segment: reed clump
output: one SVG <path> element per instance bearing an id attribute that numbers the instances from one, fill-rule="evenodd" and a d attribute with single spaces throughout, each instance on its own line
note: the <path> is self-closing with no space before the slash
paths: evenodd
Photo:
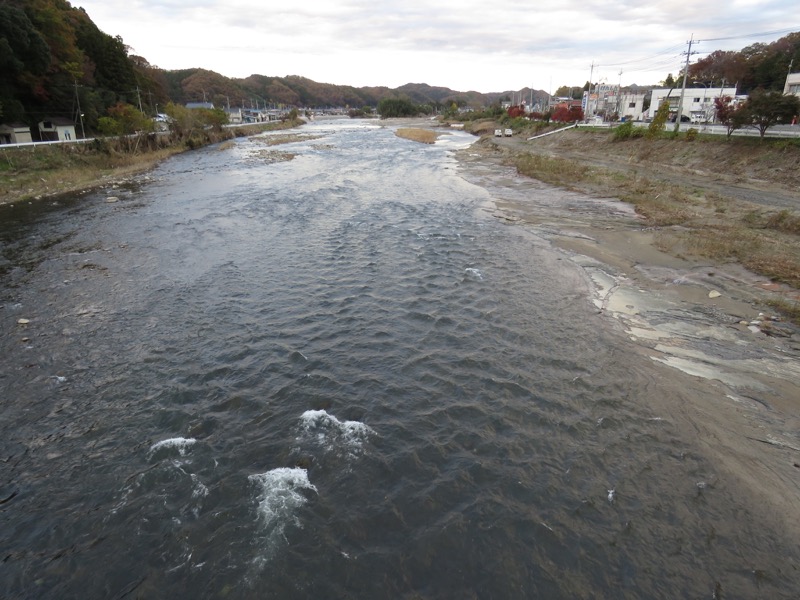
<path id="1" fill-rule="evenodd" d="M 438 133 L 430 129 L 414 128 L 400 128 L 395 131 L 395 134 L 399 137 L 422 143 L 431 144 L 435 142 L 439 135 Z"/>

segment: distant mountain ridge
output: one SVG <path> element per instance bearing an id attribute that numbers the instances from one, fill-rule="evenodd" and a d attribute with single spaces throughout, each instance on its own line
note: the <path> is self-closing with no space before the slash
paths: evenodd
<path id="1" fill-rule="evenodd" d="M 378 87 L 359 87 L 322 83 L 297 75 L 279 77 L 254 74 L 244 79 L 230 78 L 215 72 L 199 68 L 168 71 L 162 71 L 168 85 L 167 92 L 172 101 L 182 103 L 193 101 L 211 101 L 217 106 L 250 106 L 256 104 L 279 104 L 314 108 L 333 107 L 344 107 L 359 108 L 366 106 L 374 107 L 383 99 L 389 97 L 404 97 L 417 104 L 436 107 L 455 103 L 460 106 L 483 107 L 504 98 L 518 97 L 529 98 L 531 89 L 484 94 L 474 91 L 463 92 L 444 87 L 436 87 L 423 83 L 408 83 L 398 88 Z M 544 96 L 547 92 L 534 90 L 534 97 Z"/>

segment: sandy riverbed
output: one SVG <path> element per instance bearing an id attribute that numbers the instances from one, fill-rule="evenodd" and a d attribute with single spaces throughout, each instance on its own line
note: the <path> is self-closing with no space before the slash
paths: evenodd
<path id="1" fill-rule="evenodd" d="M 666 412 L 718 464 L 729 479 L 754 506 L 765 506 L 778 522 L 800 536 L 800 336 L 796 327 L 771 319 L 775 316 L 762 303 L 775 284 L 734 264 L 713 264 L 707 261 L 673 256 L 657 249 L 654 244 L 658 231 L 646 228 L 631 206 L 614 198 L 592 196 L 550 187 L 519 174 L 486 145 L 475 145 L 459 154 L 465 178 L 489 190 L 495 201 L 491 213 L 511 226 L 528 227 L 583 271 L 593 290 L 593 303 L 614 328 L 638 350 L 653 361 L 653 385 L 664 390 L 657 410 Z"/>

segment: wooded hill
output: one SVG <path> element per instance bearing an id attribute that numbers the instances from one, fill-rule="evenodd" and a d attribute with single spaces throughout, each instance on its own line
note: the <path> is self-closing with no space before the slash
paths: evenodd
<path id="1" fill-rule="evenodd" d="M 235 79 L 201 68 L 167 71 L 154 66 L 144 57 L 129 54 L 129 49 L 119 36 L 114 37 L 99 30 L 84 9 L 73 7 L 67 0 L 0 0 L 0 122 L 33 124 L 45 118 L 63 117 L 77 123 L 80 111 L 87 130 L 94 130 L 100 117 L 105 115 L 108 108 L 120 103 L 130 104 L 151 115 L 171 102 L 209 101 L 220 107 L 243 107 L 273 105 L 312 107 L 375 107 L 382 98 L 404 97 L 417 104 L 436 107 L 453 104 L 481 107 L 510 96 L 510 92 L 492 94 L 466 93 L 424 84 L 409 84 L 397 89 L 385 87 L 356 87 L 321 83 L 299 76 L 273 77 L 255 74 L 243 79 Z"/>
<path id="2" fill-rule="evenodd" d="M 447 88 L 411 83 L 395 89 L 384 87 L 356 87 L 316 82 L 300 76 L 275 77 L 255 74 L 243 79 L 235 79 L 201 68 L 167 71 L 150 64 L 146 58 L 130 54 L 122 39 L 100 31 L 83 9 L 73 7 L 67 0 L 0 0 L 0 122 L 33 124 L 45 118 L 61 117 L 77 122 L 80 112 L 87 130 L 92 131 L 107 109 L 119 103 L 131 104 L 150 116 L 169 102 L 209 101 L 220 107 L 280 105 L 319 108 L 376 106 L 383 98 L 405 98 L 416 104 L 437 108 L 452 105 L 482 107 L 513 96 L 511 91 L 487 94 L 455 91 Z M 744 90 L 759 86 L 781 91 L 790 60 L 800 69 L 800 33 L 793 33 L 771 44 L 756 44 L 738 52 L 716 52 L 690 66 L 690 76 L 697 82 L 726 79 L 729 83 L 737 81 Z M 529 98 L 531 90 L 515 90 L 513 97 Z M 545 96 L 546 92 L 533 90 L 533 97 Z"/>

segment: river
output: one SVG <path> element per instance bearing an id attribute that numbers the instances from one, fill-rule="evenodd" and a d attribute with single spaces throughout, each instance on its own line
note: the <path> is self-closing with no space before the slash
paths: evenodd
<path id="1" fill-rule="evenodd" d="M 4 598 L 679 598 L 797 598 L 799 549 L 772 515 L 749 502 L 688 433 L 659 409 L 665 397 L 682 400 L 681 376 L 652 361 L 618 335 L 590 301 L 590 280 L 534 232 L 491 217 L 492 191 L 463 179 L 454 153 L 474 139 L 457 131 L 428 146 L 397 138 L 391 127 L 350 120 L 310 123 L 294 143 L 273 146 L 247 139 L 183 154 L 114 189 L 0 208 L 0 309 L 2 340 L 0 470 L 0 596 Z"/>

